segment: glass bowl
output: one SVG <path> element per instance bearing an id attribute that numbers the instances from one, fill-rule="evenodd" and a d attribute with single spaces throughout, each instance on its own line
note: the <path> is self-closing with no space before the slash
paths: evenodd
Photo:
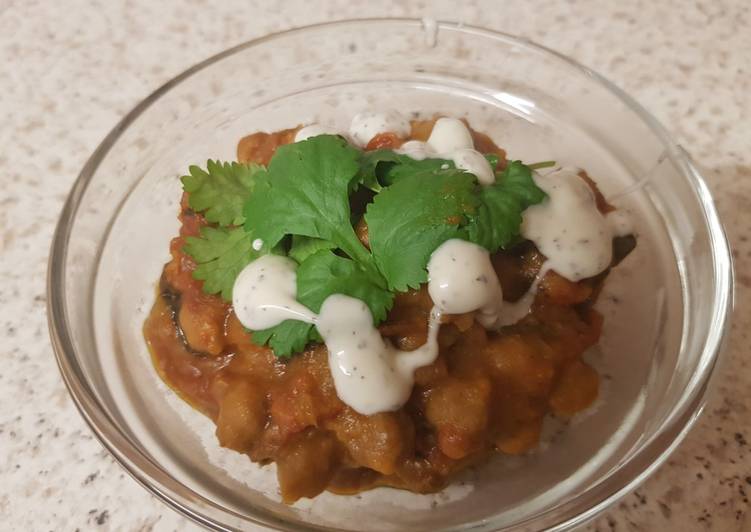
<path id="1" fill-rule="evenodd" d="M 202 62 L 163 86 L 129 113 L 102 142 L 83 169 L 63 209 L 51 251 L 48 286 L 51 335 L 62 375 L 78 408 L 100 440 L 137 481 L 178 511 L 209 528 L 228 530 L 263 526 L 284 530 L 429 530 L 568 529 L 589 519 L 640 483 L 668 457 L 699 415 L 728 325 L 732 301 L 732 268 L 727 242 L 709 193 L 690 158 L 643 108 L 603 78 L 565 57 L 520 38 L 456 24 L 392 19 L 342 21 L 292 30 L 251 41 Z M 611 275 L 598 305 L 606 320 L 601 343 L 586 356 L 602 375 L 602 394 L 596 406 L 565 425 L 549 420 L 540 449 L 524 457 L 500 457 L 468 473 L 438 495 L 419 495 L 383 487 L 349 498 L 328 493 L 287 507 L 279 501 L 273 466 L 257 467 L 240 454 L 220 449 L 211 422 L 180 401 L 155 375 L 142 335 L 142 323 L 150 308 L 171 237 L 176 234 L 181 172 L 210 158 L 233 159 L 238 138 L 256 130 L 272 131 L 314 121 L 345 127 L 353 114 L 364 109 L 394 108 L 429 117 L 436 113 L 467 117 L 474 127 L 491 135 L 515 160 L 550 160 L 587 169 L 613 204 L 632 213 L 638 238 L 637 250 Z"/>

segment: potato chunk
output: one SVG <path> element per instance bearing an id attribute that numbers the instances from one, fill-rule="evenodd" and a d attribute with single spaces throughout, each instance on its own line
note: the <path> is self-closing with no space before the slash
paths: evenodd
<path id="1" fill-rule="evenodd" d="M 265 404 L 265 396 L 263 390 L 247 380 L 236 380 L 229 385 L 220 403 L 219 414 L 216 421 L 216 434 L 221 446 L 233 449 L 242 452 L 248 452 L 257 438 L 262 434 L 267 418 Z"/>
<path id="2" fill-rule="evenodd" d="M 336 440 L 329 432 L 311 428 L 299 434 L 282 448 L 277 459 L 277 475 L 283 501 L 289 504 L 303 497 L 314 497 L 324 490 L 333 476 L 337 464 L 336 453 Z"/>
<path id="3" fill-rule="evenodd" d="M 399 458 L 407 453 L 413 448 L 414 436 L 414 430 L 408 417 L 402 412 L 386 412 L 368 416 L 362 415 L 348 408 L 327 426 L 335 432 L 337 437 L 357 466 L 367 467 L 385 475 L 394 473 Z"/>
<path id="4" fill-rule="evenodd" d="M 426 417 L 438 430 L 438 444 L 442 452 L 453 459 L 461 459 L 481 447 L 488 422 L 488 417 L 491 389 L 489 381 L 483 378 L 464 379 L 448 378 L 437 384 L 427 395 L 425 410 Z"/>
<path id="5" fill-rule="evenodd" d="M 572 362 L 565 367 L 556 385 L 550 398 L 550 406 L 555 414 L 565 418 L 570 417 L 590 406 L 598 396 L 599 380 L 597 373 L 591 366 L 577 359 Z"/>

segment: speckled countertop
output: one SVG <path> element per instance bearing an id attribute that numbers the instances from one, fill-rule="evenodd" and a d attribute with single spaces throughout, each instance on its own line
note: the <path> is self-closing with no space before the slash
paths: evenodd
<path id="1" fill-rule="evenodd" d="M 716 380 L 716 389 L 703 417 L 669 461 L 635 492 L 586 528 L 599 531 L 704 530 L 727 531 L 751 530 L 748 495 L 751 491 L 751 344 L 747 335 L 751 324 L 751 151 L 751 5 L 746 0 L 685 2 L 681 0 L 622 2 L 532 0 L 513 3 L 470 1 L 458 9 L 457 2 L 399 1 L 276 2 L 242 1 L 122 2 L 6 0 L 0 3 L 0 114 L 0 309 L 0 530 L 185 530 L 193 526 L 151 496 L 126 475 L 89 432 L 67 394 L 57 370 L 47 334 L 45 310 L 45 273 L 50 240 L 63 199 L 85 160 L 118 119 L 148 93 L 195 62 L 242 41 L 284 28 L 337 18 L 412 15 L 456 20 L 520 34 L 569 54 L 613 80 L 653 112 L 702 165 L 731 239 L 737 274 L 737 309 L 724 364 Z"/>

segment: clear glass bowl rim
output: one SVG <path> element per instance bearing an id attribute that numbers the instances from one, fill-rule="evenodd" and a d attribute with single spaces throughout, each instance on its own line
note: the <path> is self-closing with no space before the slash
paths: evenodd
<path id="1" fill-rule="evenodd" d="M 242 516 L 218 505 L 184 486 L 139 449 L 100 405 L 80 366 L 68 323 L 65 288 L 65 266 L 70 235 L 81 200 L 100 163 L 128 126 L 164 94 L 197 72 L 229 56 L 256 45 L 312 30 L 335 30 L 343 26 L 393 24 L 412 29 L 428 24 L 425 19 L 403 18 L 364 18 L 333 21 L 290 29 L 257 38 L 228 49 L 193 66 L 160 87 L 132 109 L 109 133 L 89 158 L 75 182 L 64 205 L 53 237 L 47 273 L 47 307 L 49 331 L 57 362 L 64 381 L 79 412 L 102 444 L 135 480 L 175 510 L 199 524 L 214 530 L 234 530 L 218 520 L 223 513 L 250 524 L 283 530 L 306 530 L 294 524 Z M 729 329 L 733 303 L 733 269 L 729 245 L 708 188 L 689 156 L 651 114 L 632 98 L 608 80 L 572 59 L 546 47 L 513 35 L 459 23 L 437 21 L 436 28 L 458 31 L 515 45 L 529 52 L 545 55 L 566 63 L 616 96 L 649 127 L 665 146 L 667 155 L 697 192 L 711 241 L 715 275 L 711 317 L 713 326 L 703 345 L 697 371 L 661 428 L 608 477 L 572 499 L 519 525 L 533 525 L 541 517 L 554 518 L 550 530 L 564 530 L 589 520 L 621 497 L 635 488 L 663 463 L 683 439 L 703 409 L 709 382 Z M 458 530 L 493 527 L 492 520 L 465 524 Z"/>

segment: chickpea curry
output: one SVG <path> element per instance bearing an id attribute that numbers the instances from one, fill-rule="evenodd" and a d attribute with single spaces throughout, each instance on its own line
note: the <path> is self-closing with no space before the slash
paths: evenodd
<path id="1" fill-rule="evenodd" d="M 605 234 L 609 248 L 595 270 L 555 256 L 552 240 L 524 238 L 534 232 L 533 210 L 556 198 L 556 185 L 546 186 L 533 169 L 513 161 L 487 136 L 455 122 L 443 126 L 455 137 L 463 127 L 480 159 L 460 145 L 447 149 L 445 139 L 438 138 L 436 120 L 397 121 L 382 118 L 362 120 L 356 137 L 370 139 L 357 151 L 330 130 L 305 137 L 306 128 L 248 135 L 238 143 L 238 163 L 217 165 L 184 181 L 179 234 L 170 244 L 171 260 L 165 265 L 144 333 L 157 373 L 182 399 L 215 422 L 219 445 L 243 453 L 259 464 L 275 463 L 283 501 L 289 503 L 327 491 L 348 495 L 383 485 L 423 493 L 440 491 L 461 471 L 496 454 L 519 455 L 531 451 L 539 444 L 544 418 L 549 415 L 567 419 L 590 407 L 598 395 L 599 377 L 582 357 L 600 338 L 604 318 L 593 308 L 608 273 L 635 247 L 635 238 L 624 231 Z M 339 242 L 322 230 L 318 237 L 299 224 L 289 225 L 276 243 L 253 216 L 253 196 L 274 192 L 260 177 L 241 196 L 242 207 L 219 207 L 206 200 L 210 179 L 250 183 L 250 170 L 272 181 L 280 169 L 293 173 L 295 161 L 284 162 L 285 150 L 299 144 L 319 155 L 328 145 L 360 164 L 344 187 L 351 234 Z M 446 179 L 442 195 L 460 197 L 425 234 L 443 233 L 419 259 L 413 276 L 404 257 L 389 258 L 388 224 L 400 221 L 379 218 L 379 202 L 394 196 L 410 171 L 424 179 Z M 453 304 L 439 297 L 437 250 L 451 242 L 475 246 L 488 271 L 467 282 L 493 276 L 477 293 L 485 299 L 481 303 Z M 254 258 L 275 257 L 293 268 L 288 276 L 303 310 L 280 321 L 267 320 L 268 311 L 291 312 L 287 305 L 274 305 L 253 295 L 266 289 L 241 282 Z M 492 210 L 491 186 L 526 170 L 529 190 L 519 195 L 518 213 L 525 211 L 503 242 L 481 234 L 483 212 Z M 335 328 L 353 313 L 331 313 L 338 296 L 361 305 L 368 336 L 379 345 L 359 350 Z M 588 175 L 577 169 L 572 187 L 584 186 L 599 217 L 605 220 L 613 211 Z M 368 391 L 366 378 L 382 378 L 400 380 L 404 391 L 385 398 Z M 201 240 L 221 239 L 223 255 L 203 249 Z M 322 281 L 314 260 L 325 261 L 334 277 Z M 406 370 L 402 362 L 417 353 L 423 358 Z M 331 285 L 328 294 L 311 295 L 318 287 Z M 374 284 L 364 284 L 367 276 L 379 278 Z M 452 269 L 448 280 L 463 276 Z"/>

